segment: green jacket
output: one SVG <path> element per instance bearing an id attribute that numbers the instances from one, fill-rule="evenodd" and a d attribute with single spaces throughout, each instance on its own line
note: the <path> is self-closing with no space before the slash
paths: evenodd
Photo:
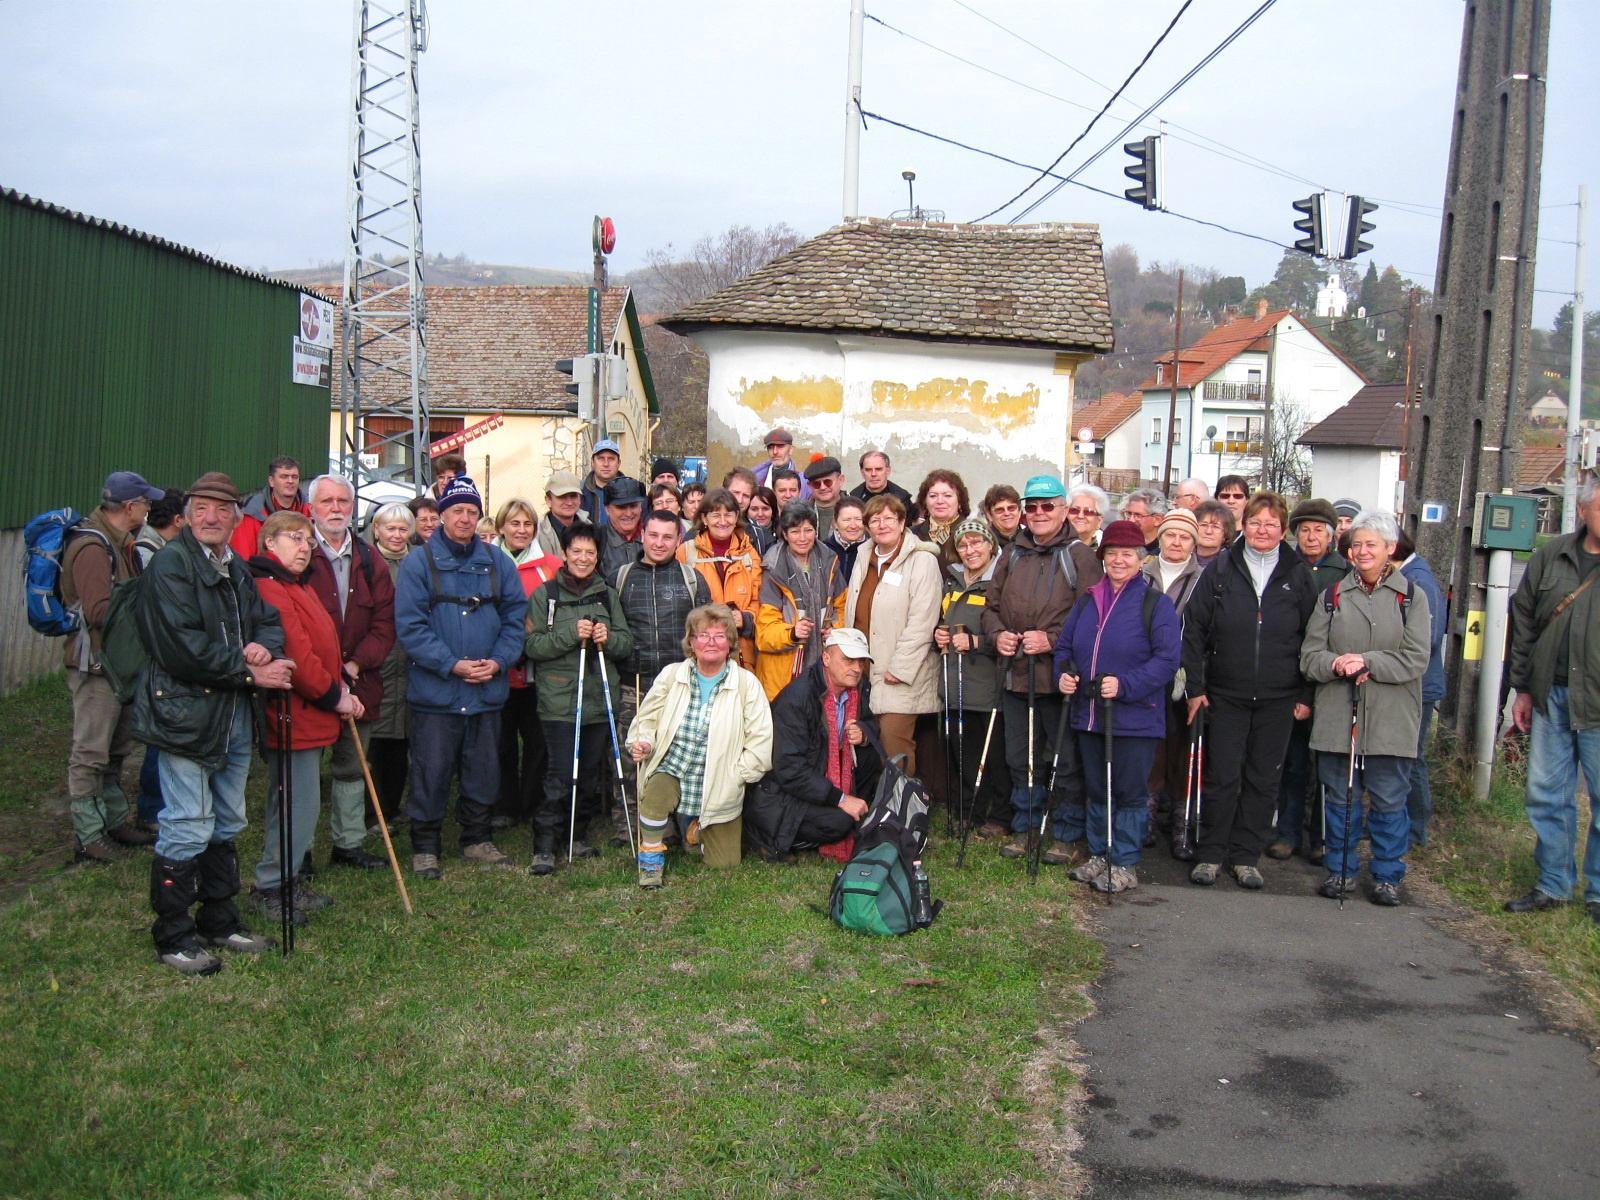
<path id="1" fill-rule="evenodd" d="M 225 573 L 220 570 L 187 527 L 153 557 L 144 572 L 134 611 L 139 633 L 151 661 L 133 701 L 133 734 L 149 746 L 217 768 L 226 760 L 230 731 L 239 705 L 250 704 L 253 694 L 252 676 L 242 656 L 245 645 L 255 641 L 278 659 L 284 655 L 285 637 L 278 611 L 261 600 L 243 558 L 231 553 Z"/>
<path id="2" fill-rule="evenodd" d="M 1546 699 L 1552 686 L 1568 686 L 1568 717 L 1574 732 L 1600 727 L 1600 574 L 1553 622 L 1550 615 L 1579 585 L 1578 543 L 1583 531 L 1556 536 L 1533 554 L 1512 603 L 1512 625 L 1509 652 L 1509 683 L 1517 691 L 1530 693 L 1539 712 L 1546 715 Z M 1569 672 L 1565 679 L 1555 679 L 1556 658 L 1563 630 L 1569 631 Z"/>
<path id="3" fill-rule="evenodd" d="M 617 664 L 632 654 L 633 640 L 618 593 L 596 573 L 589 577 L 581 593 L 575 590 L 569 573 L 563 568 L 555 578 L 541 585 L 529 599 L 525 652 L 534 669 L 540 719 L 570 723 L 576 716 L 579 657 L 577 623 L 584 618 L 605 624 L 609 635 L 601 654 L 590 645 L 585 668 L 582 724 L 607 723 L 606 701 L 596 667 L 603 663 L 614 706 L 620 702 Z"/>

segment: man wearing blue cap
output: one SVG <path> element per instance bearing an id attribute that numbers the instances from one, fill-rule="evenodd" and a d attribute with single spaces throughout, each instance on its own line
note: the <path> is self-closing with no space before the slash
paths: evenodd
<path id="1" fill-rule="evenodd" d="M 1022 496 L 1026 523 L 995 569 L 983 618 L 983 631 L 1002 659 L 1009 660 L 1001 699 L 1008 765 L 1013 783 L 1013 840 L 1000 850 L 1005 857 L 1024 857 L 1038 834 L 1045 810 L 1056 798 L 1049 795 L 1052 774 L 1057 775 L 1057 794 L 1063 797 L 1055 815 L 1055 839 L 1063 844 L 1043 852 L 1044 863 L 1069 865 L 1077 855 L 1066 846 L 1085 838 L 1085 799 L 1075 746 L 1070 733 L 1061 746 L 1058 772 L 1056 734 L 1064 700 L 1056 690 L 1051 658 L 1063 624 L 1078 597 L 1104 574 L 1098 556 L 1080 540 L 1067 522 L 1066 488 L 1054 475 L 1037 475 L 1028 480 Z"/>
<path id="2" fill-rule="evenodd" d="M 620 448 L 617 442 L 610 438 L 603 438 L 595 443 L 591 452 L 591 470 L 583 482 L 583 506 L 591 515 L 595 525 L 602 528 L 608 524 L 609 517 L 606 511 L 605 488 L 614 481 L 629 478 L 622 473 Z"/>
<path id="3" fill-rule="evenodd" d="M 152 834 L 128 822 L 128 800 L 120 785 L 123 761 L 132 748 L 131 710 L 119 702 L 99 663 L 101 630 L 114 586 L 139 573 L 132 546 L 153 501 L 163 499 L 163 492 L 132 471 L 117 471 L 106 478 L 100 504 L 69 537 L 62 554 L 59 583 L 63 604 L 80 615 L 80 627 L 65 639 L 66 676 L 73 703 L 72 743 L 68 772 L 72 820 L 76 836 L 75 861 L 107 864 L 123 857 L 120 845 L 148 845 L 156 841 Z"/>

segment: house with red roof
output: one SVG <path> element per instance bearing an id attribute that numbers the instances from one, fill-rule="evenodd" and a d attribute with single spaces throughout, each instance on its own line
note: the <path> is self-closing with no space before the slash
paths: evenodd
<path id="1" fill-rule="evenodd" d="M 1172 481 L 1193 475 L 1213 481 L 1227 474 L 1259 477 L 1270 390 L 1274 422 L 1287 421 L 1292 437 L 1332 414 L 1367 383 L 1367 379 L 1291 310 L 1268 311 L 1266 302 L 1259 302 L 1254 316 L 1236 318 L 1216 327 L 1179 352 L 1176 373 L 1171 351 L 1155 358 L 1156 373 L 1142 384 L 1141 470 L 1147 478 L 1162 480 L 1168 440 L 1172 443 Z M 1171 405 L 1176 390 L 1176 414 Z"/>
<path id="2" fill-rule="evenodd" d="M 1071 420 L 1076 452 L 1070 473 L 1074 481 L 1086 481 L 1111 491 L 1124 492 L 1138 486 L 1140 476 L 1142 395 L 1139 391 L 1126 394 L 1115 392 L 1107 393 L 1075 410 Z"/>
<path id="3" fill-rule="evenodd" d="M 1312 494 L 1332 501 L 1342 497 L 1353 498 L 1365 506 L 1396 510 L 1402 506 L 1400 487 L 1401 455 L 1420 426 L 1420 416 L 1406 411 L 1404 383 L 1398 384 L 1369 384 L 1328 417 L 1304 430 L 1297 443 L 1309 448 L 1312 459 Z"/>

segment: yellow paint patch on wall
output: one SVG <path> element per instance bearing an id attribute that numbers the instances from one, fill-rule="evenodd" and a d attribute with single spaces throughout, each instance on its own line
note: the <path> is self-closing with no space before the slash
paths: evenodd
<path id="1" fill-rule="evenodd" d="M 879 380 L 874 382 L 871 419 L 890 420 L 906 416 L 941 417 L 975 432 L 994 431 L 1012 432 L 1032 422 L 1040 399 L 1040 389 L 1033 384 L 1016 393 L 991 391 L 986 381 L 978 380 L 936 378 L 915 386 Z"/>
<path id="2" fill-rule="evenodd" d="M 843 407 L 843 387 L 840 378 L 806 376 L 791 380 L 775 378 L 753 382 L 740 378 L 740 403 L 756 412 L 769 421 L 821 414 L 839 414 Z"/>

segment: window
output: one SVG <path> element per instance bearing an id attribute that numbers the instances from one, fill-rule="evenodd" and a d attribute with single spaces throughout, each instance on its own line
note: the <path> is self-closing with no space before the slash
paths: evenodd
<path id="1" fill-rule="evenodd" d="M 1182 444 L 1182 417 L 1174 417 L 1172 421 L 1172 440 L 1174 444 Z"/>
<path id="2" fill-rule="evenodd" d="M 1157 363 L 1156 382 L 1158 385 L 1164 383 L 1164 364 Z"/>
<path id="3" fill-rule="evenodd" d="M 1162 419 L 1158 417 L 1152 419 L 1152 430 L 1150 440 L 1150 444 L 1161 444 L 1162 440 L 1161 432 L 1162 430 Z"/>

